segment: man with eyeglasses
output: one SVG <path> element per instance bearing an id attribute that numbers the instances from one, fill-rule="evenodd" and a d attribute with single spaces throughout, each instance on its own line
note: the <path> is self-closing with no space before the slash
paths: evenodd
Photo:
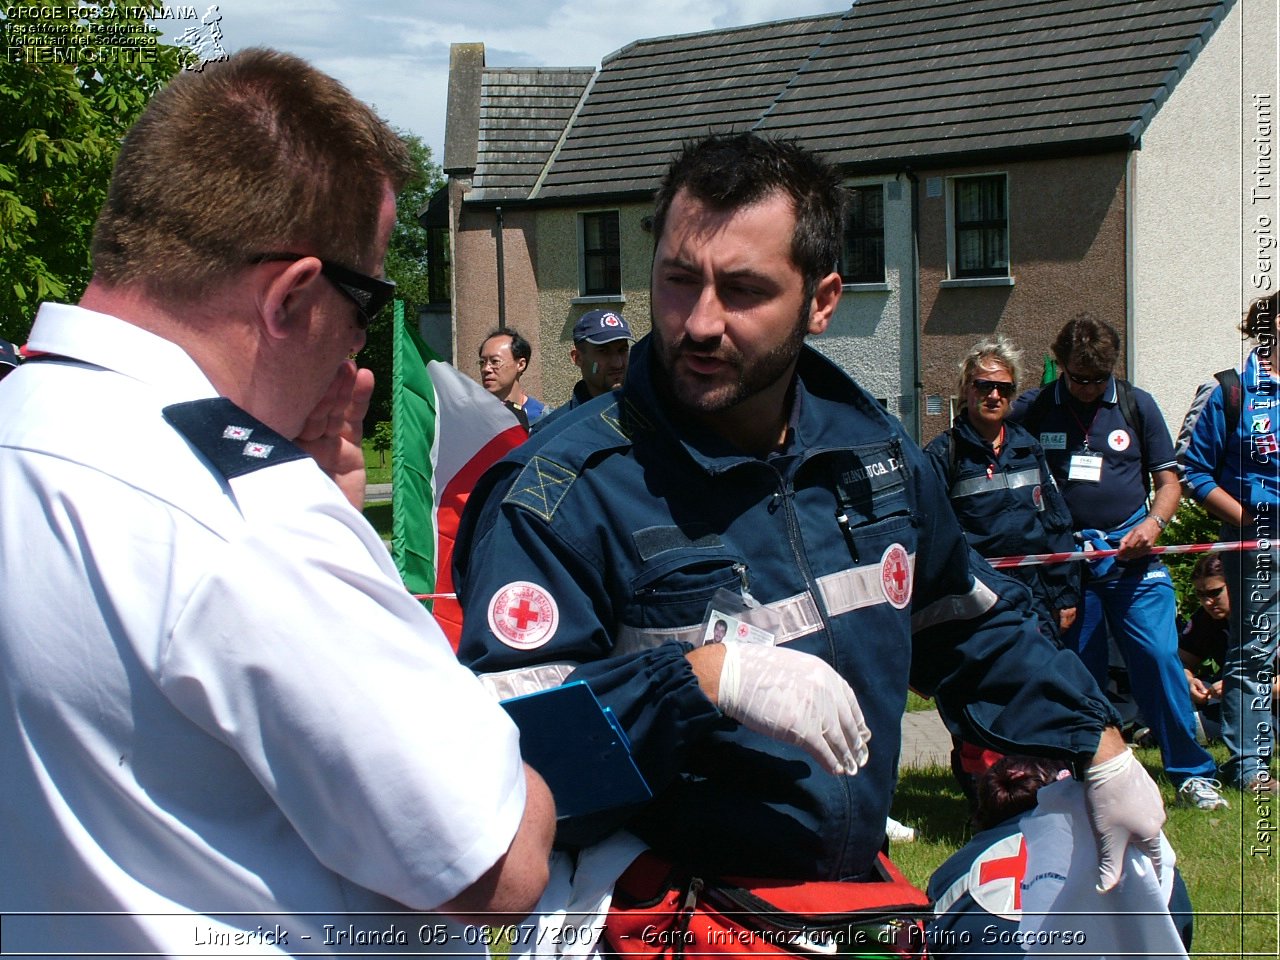
<path id="1" fill-rule="evenodd" d="M 532 355 L 532 349 L 526 339 L 512 328 L 501 328 L 491 332 L 482 342 L 478 352 L 482 386 L 512 411 L 527 430 L 547 412 L 544 403 L 524 391 L 520 379 L 526 370 Z"/>
<path id="2" fill-rule="evenodd" d="M 466 949 L 445 916 L 420 940 L 421 919 L 395 921 L 388 913 L 437 909 L 455 918 L 529 911 L 544 887 L 555 813 L 544 783 L 521 762 L 516 728 L 470 672 L 458 665 L 439 627 L 405 591 L 382 542 L 360 514 L 365 478 L 359 433 L 373 381 L 348 358 L 364 345 L 366 325 L 394 292 L 381 267 L 395 220 L 395 193 L 413 171 L 400 137 L 334 80 L 285 53 L 251 50 L 175 78 L 151 103 L 123 143 L 93 243 L 94 275 L 77 306 L 44 304 L 30 333 L 27 361 L 0 385 L 0 590 L 24 598 L 0 619 L 0 900 L 6 947 L 21 953 L 163 955 L 240 951 L 289 955 L 336 943 L 416 943 Z"/>
<path id="3" fill-rule="evenodd" d="M 1149 551 L 1176 511 L 1181 493 L 1172 441 L 1160 411 L 1151 395 L 1112 374 L 1119 352 L 1119 335 L 1110 325 L 1085 312 L 1071 319 L 1058 334 L 1051 348 L 1062 373 L 1056 382 L 1018 397 L 1010 417 L 1038 439 L 1070 510 L 1078 541 L 1083 548 L 1119 549 L 1117 557 L 1092 562 L 1087 572 L 1084 609 L 1062 641 L 1077 651 L 1101 686 L 1106 684 L 1110 636 L 1116 640 L 1128 668 L 1134 700 L 1160 748 L 1165 769 L 1177 789 L 1179 802 L 1208 811 L 1228 805 L 1221 795 L 1214 760 L 1196 740 L 1193 715 L 1177 650 L 1176 599 L 1168 569 Z"/>

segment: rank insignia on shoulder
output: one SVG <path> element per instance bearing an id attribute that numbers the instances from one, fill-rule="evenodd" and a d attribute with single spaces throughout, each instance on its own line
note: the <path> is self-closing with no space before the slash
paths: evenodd
<path id="1" fill-rule="evenodd" d="M 227 398 L 219 397 L 170 405 L 163 410 L 164 418 L 197 449 L 228 480 L 265 467 L 304 458 L 308 455 L 285 438 L 238 407 Z"/>

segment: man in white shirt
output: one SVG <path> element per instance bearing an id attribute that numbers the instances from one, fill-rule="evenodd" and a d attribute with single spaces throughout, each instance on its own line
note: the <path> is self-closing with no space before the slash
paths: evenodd
<path id="1" fill-rule="evenodd" d="M 379 276 L 409 160 L 397 135 L 335 81 L 288 55 L 255 49 L 178 77 L 159 94 L 125 140 L 94 237 L 94 277 L 78 306 L 43 305 L 26 348 L 32 359 L 0 384 L 0 590 L 24 598 L 0 619 L 0 903 L 8 950 L 171 954 L 348 951 L 355 948 L 466 951 L 478 939 L 428 917 L 386 916 L 407 908 L 478 921 L 492 911 L 525 914 L 544 887 L 555 812 L 544 783 L 521 762 L 515 727 L 452 653 L 434 622 L 401 586 L 383 544 L 359 514 L 364 478 L 359 432 L 373 380 L 349 359 L 363 346 L 368 319 L 390 299 L 395 286 Z"/>

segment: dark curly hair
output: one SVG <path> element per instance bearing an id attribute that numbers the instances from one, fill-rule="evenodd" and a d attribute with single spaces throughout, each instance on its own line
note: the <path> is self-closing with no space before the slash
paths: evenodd
<path id="1" fill-rule="evenodd" d="M 1007 755 L 996 761 L 977 783 L 977 810 L 972 819 L 978 829 L 987 829 L 1036 806 L 1036 795 L 1040 788 L 1055 781 L 1066 767 L 1061 761 L 1022 755 Z"/>
<path id="2" fill-rule="evenodd" d="M 669 166 L 655 198 L 653 235 L 656 242 L 661 240 L 669 208 L 681 189 L 715 211 L 731 211 L 747 207 L 781 191 L 791 200 L 797 222 L 791 242 L 791 257 L 803 276 L 806 302 L 812 300 L 819 281 L 837 268 L 842 238 L 845 196 L 838 170 L 818 155 L 791 142 L 764 138 L 752 133 L 714 135 L 686 144 Z"/>

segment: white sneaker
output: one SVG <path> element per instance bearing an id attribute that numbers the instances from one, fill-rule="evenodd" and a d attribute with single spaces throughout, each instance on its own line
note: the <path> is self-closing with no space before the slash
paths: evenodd
<path id="1" fill-rule="evenodd" d="M 886 819 L 886 834 L 889 840 L 906 843 L 915 841 L 915 833 L 914 829 L 899 822 L 891 817 Z"/>
<path id="2" fill-rule="evenodd" d="M 1186 779 L 1178 789 L 1178 800 L 1180 804 L 1194 806 L 1199 809 L 1208 811 L 1229 807 L 1228 803 L 1220 794 L 1221 785 L 1219 781 L 1203 777 L 1194 776 Z"/>

